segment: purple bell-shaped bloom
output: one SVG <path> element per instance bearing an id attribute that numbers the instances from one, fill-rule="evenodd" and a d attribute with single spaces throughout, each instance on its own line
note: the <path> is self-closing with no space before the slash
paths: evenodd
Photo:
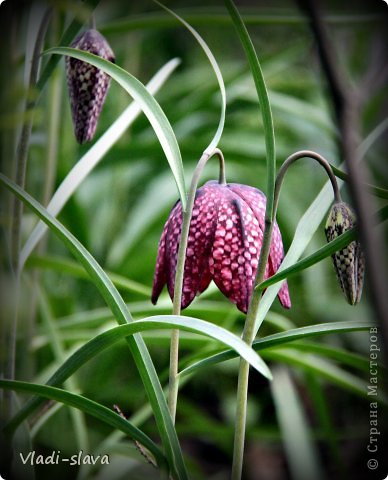
<path id="1" fill-rule="evenodd" d="M 101 70 L 86 62 L 70 57 L 66 57 L 66 66 L 67 80 L 71 106 L 71 110 L 75 135 L 78 142 L 82 144 L 91 140 L 95 133 L 99 117 L 106 97 L 110 82 L 110 77 Z M 96 30 L 91 29 L 84 32 L 77 37 L 71 45 L 71 47 L 97 55 L 104 59 L 114 62 L 115 58 L 114 54 L 105 38 Z"/>
<path id="2" fill-rule="evenodd" d="M 233 302 L 243 313 L 247 312 L 252 291 L 262 244 L 265 220 L 266 197 L 259 189 L 239 184 L 220 184 L 214 181 L 210 181 L 197 190 L 190 226 L 185 265 L 181 308 L 185 308 L 193 301 L 194 297 L 204 291 L 213 280 L 223 294 Z M 179 200 L 172 210 L 164 227 L 159 244 L 151 301 L 155 304 L 166 283 L 171 298 L 173 298 L 177 257 L 182 224 L 182 210 L 181 203 Z M 284 256 L 281 234 L 275 221 L 269 257 L 265 272 L 265 278 L 274 275 L 278 269 Z M 291 304 L 286 281 L 280 289 L 278 296 L 283 307 L 290 308 Z"/>

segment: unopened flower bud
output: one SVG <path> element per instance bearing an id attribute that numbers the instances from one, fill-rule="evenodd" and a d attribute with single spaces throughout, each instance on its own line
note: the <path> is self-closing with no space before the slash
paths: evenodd
<path id="1" fill-rule="evenodd" d="M 351 242 L 348 246 L 336 252 L 332 256 L 333 262 L 340 285 L 349 304 L 354 305 L 360 301 L 363 286 L 365 265 L 364 264 L 364 256 L 359 242 L 355 240 Z M 333 240 L 356 225 L 356 219 L 353 210 L 344 202 L 337 202 L 332 207 L 327 220 L 325 228 L 326 237 L 328 242 Z"/>
<path id="2" fill-rule="evenodd" d="M 97 125 L 99 116 L 104 103 L 110 82 L 110 77 L 101 70 L 86 62 L 70 57 L 66 57 L 66 62 L 67 80 L 71 106 L 71 110 L 75 134 L 77 141 L 82 144 L 93 139 Z M 113 53 L 105 38 L 97 30 L 91 29 L 79 35 L 70 46 L 99 56 L 104 59 L 114 62 L 115 58 Z"/>

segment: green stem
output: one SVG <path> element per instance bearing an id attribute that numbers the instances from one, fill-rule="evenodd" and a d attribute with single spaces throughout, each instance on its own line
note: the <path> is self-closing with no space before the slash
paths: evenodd
<path id="1" fill-rule="evenodd" d="M 16 182 L 20 187 L 24 189 L 26 176 L 28 152 L 33 120 L 32 115 L 28 115 L 22 127 L 21 133 L 16 155 Z M 31 95 L 31 91 L 35 88 L 38 78 L 40 59 L 41 52 L 43 48 L 44 40 L 51 17 L 53 8 L 49 7 L 46 11 L 42 19 L 37 36 L 34 47 L 29 78 L 29 90 L 28 94 Z M 13 268 L 16 270 L 17 268 L 21 237 L 22 202 L 15 198 L 13 208 L 13 212 L 11 232 L 11 247 L 12 251 L 11 256 Z M 33 109 L 35 105 L 35 100 L 27 100 L 25 108 L 26 113 Z"/>
<path id="2" fill-rule="evenodd" d="M 294 153 L 287 158 L 284 162 L 279 171 L 277 176 L 275 185 L 274 204 L 274 216 L 276 215 L 279 199 L 280 191 L 284 178 L 285 174 L 291 164 L 302 158 L 309 158 L 314 160 L 318 162 L 325 170 L 331 182 L 333 190 L 335 202 L 340 202 L 342 201 L 337 181 L 333 171 L 328 161 L 324 157 L 313 151 L 307 150 L 303 150 Z"/>
<path id="3" fill-rule="evenodd" d="M 9 353 L 6 368 L 6 377 L 9 379 L 15 379 L 16 341 L 18 317 L 18 310 L 20 290 L 20 273 L 18 270 L 18 263 L 21 240 L 21 226 L 23 206 L 22 202 L 15 197 L 12 207 L 13 213 L 11 220 L 10 238 L 11 260 L 11 264 L 14 276 L 13 280 L 14 284 L 15 299 L 13 307 L 12 321 L 9 325 L 9 329 L 6 334 L 6 341 Z M 33 119 L 31 115 L 27 115 L 27 118 L 22 126 L 20 137 L 16 152 L 16 183 L 23 189 L 25 185 L 28 151 Z M 46 11 L 42 19 L 37 35 L 34 47 L 29 78 L 29 89 L 28 94 L 30 95 L 37 82 L 40 58 L 46 32 L 48 27 L 52 12 L 52 8 L 50 6 Z M 11 393 L 6 392 L 4 401 L 5 407 L 5 412 L 10 412 L 11 404 Z M 25 112 L 26 114 L 35 107 L 35 101 L 26 99 Z"/>
<path id="4" fill-rule="evenodd" d="M 211 154 L 203 153 L 194 171 L 188 195 L 186 209 L 183 213 L 183 217 L 182 228 L 178 253 L 174 288 L 173 311 L 173 315 L 181 315 L 181 309 L 182 293 L 184 274 L 184 270 L 189 231 L 192 214 L 198 183 L 202 172 L 208 160 L 214 155 L 218 155 L 220 166 L 219 184 L 226 184 L 225 165 L 223 153 L 216 147 Z M 173 422 L 175 422 L 177 399 L 179 385 L 178 370 L 179 348 L 179 330 L 173 330 L 171 335 L 170 354 L 169 387 L 168 405 Z"/>
<path id="5" fill-rule="evenodd" d="M 271 213 L 266 212 L 265 228 L 263 236 L 263 241 L 254 285 L 255 287 L 263 282 L 272 239 L 272 234 L 279 200 L 280 190 L 288 167 L 300 158 L 306 157 L 314 159 L 324 167 L 328 175 L 333 187 L 334 196 L 336 202 L 340 202 L 341 198 L 337 182 L 329 163 L 320 155 L 312 151 L 304 150 L 295 153 L 287 158 L 280 169 L 276 179 L 273 201 L 273 209 Z M 245 439 L 246 421 L 247 402 L 249 375 L 249 365 L 245 360 L 240 359 L 237 393 L 236 417 L 232 473 L 232 480 L 240 480 L 242 472 Z M 255 335 L 255 324 L 262 294 L 262 291 L 254 288 L 250 301 L 242 338 L 248 345 L 252 345 Z"/>

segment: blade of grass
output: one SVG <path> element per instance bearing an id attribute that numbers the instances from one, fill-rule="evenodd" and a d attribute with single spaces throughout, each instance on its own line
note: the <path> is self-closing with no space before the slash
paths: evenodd
<path id="1" fill-rule="evenodd" d="M 293 341 L 323 335 L 359 331 L 366 331 L 375 326 L 372 322 L 364 322 L 354 321 L 352 322 L 336 322 L 303 327 L 273 334 L 253 342 L 252 347 L 257 351 L 263 351 L 268 348 L 289 343 Z M 180 376 L 184 376 L 190 374 L 200 368 L 207 367 L 236 357 L 233 351 L 229 350 L 208 357 L 189 366 L 180 372 Z"/>
<path id="2" fill-rule="evenodd" d="M 202 335 L 208 336 L 234 349 L 236 353 L 244 358 L 258 371 L 268 378 L 271 378 L 271 374 L 268 368 L 258 355 L 239 338 L 225 329 L 206 321 L 191 317 L 183 317 L 171 315 L 164 315 L 160 316 L 155 316 L 113 328 L 96 336 L 96 337 L 86 343 L 75 352 L 65 361 L 61 365 L 45 384 L 49 385 L 56 386 L 61 384 L 89 360 L 117 342 L 131 335 L 149 330 L 161 329 L 159 330 L 178 328 L 182 330 Z M 36 399 L 31 399 L 19 412 L 12 421 L 8 424 L 7 429 L 11 430 L 30 415 L 41 403 Z"/>
<path id="3" fill-rule="evenodd" d="M 366 187 L 376 196 L 380 198 L 387 199 L 388 199 L 388 190 L 385 189 L 374 185 L 366 184 Z M 347 182 L 349 177 L 347 173 L 344 172 L 335 166 L 331 164 L 331 167 L 335 175 L 339 178 Z"/>
<path id="4" fill-rule="evenodd" d="M 182 23 L 191 33 L 200 45 L 207 57 L 212 67 L 217 79 L 221 96 L 221 111 L 219 123 L 216 133 L 207 147 L 204 152 L 206 154 L 211 155 L 216 147 L 217 147 L 223 132 L 225 120 L 226 102 L 226 96 L 225 87 L 221 71 L 213 54 L 207 44 L 194 28 L 181 17 L 158 1 L 154 0 L 154 2 L 160 6 Z"/>
<path id="5" fill-rule="evenodd" d="M 291 266 L 296 262 L 307 246 L 323 219 L 332 201 L 330 181 L 326 183 L 304 214 L 297 225 L 292 243 L 278 271 L 279 274 L 283 269 Z M 269 287 L 264 294 L 261 301 L 261 308 L 256 323 L 256 334 L 265 318 L 281 286 L 280 284 Z M 388 121 L 384 121 L 360 144 L 359 149 L 360 158 L 364 156 L 373 143 L 384 131 L 388 124 Z M 340 189 L 343 183 L 338 182 Z"/>
<path id="6" fill-rule="evenodd" d="M 266 359 L 278 362 L 283 362 L 289 366 L 294 366 L 314 375 L 325 379 L 337 386 L 357 395 L 365 400 L 370 401 L 370 396 L 368 396 L 368 390 L 366 382 L 344 370 L 338 367 L 331 362 L 317 356 L 307 354 L 303 355 L 300 351 L 297 352 L 291 349 L 279 348 L 275 348 L 270 350 L 267 350 L 261 354 Z M 378 396 L 374 398 L 386 406 L 388 405 L 388 398 L 379 390 Z"/>
<path id="7" fill-rule="evenodd" d="M 312 254 L 295 263 L 291 266 L 283 269 L 254 288 L 256 288 L 262 291 L 270 286 L 303 270 L 317 263 L 345 247 L 357 238 L 357 228 L 354 227 L 339 236 L 334 240 L 325 245 Z M 376 217 L 381 222 L 386 220 L 388 216 L 388 207 L 384 207 L 377 212 Z"/>
<path id="8" fill-rule="evenodd" d="M 100 27 L 101 34 L 120 34 L 139 29 L 152 28 L 162 28 L 175 27 L 175 22 L 168 16 L 157 13 L 151 12 L 145 15 L 131 16 L 131 17 L 109 23 Z M 295 25 L 304 24 L 305 20 L 302 15 L 289 14 L 285 15 L 280 13 L 276 14 L 263 12 L 257 14 L 247 11 L 242 14 L 245 25 Z M 197 13 L 193 7 L 185 14 L 182 10 L 182 13 L 190 24 L 200 26 L 209 26 L 213 28 L 233 26 L 230 16 L 220 12 L 214 12 L 208 13 L 199 9 Z M 348 14 L 342 14 L 338 15 L 325 15 L 325 22 L 336 24 L 343 24 L 373 22 L 382 22 L 381 16 L 373 14 L 356 14 L 352 15 Z"/>
<path id="9" fill-rule="evenodd" d="M 27 261 L 26 266 L 28 268 L 34 268 L 47 269 L 67 274 L 79 278 L 86 279 L 90 279 L 84 268 L 77 263 L 71 260 L 57 256 L 45 255 L 31 255 Z M 150 288 L 142 284 L 129 279 L 126 277 L 110 272 L 106 272 L 114 285 L 118 288 L 129 292 L 133 292 L 141 294 L 149 298 L 151 294 Z"/>
<path id="10" fill-rule="evenodd" d="M 183 207 L 186 208 L 186 192 L 181 154 L 174 132 L 165 114 L 158 103 L 143 84 L 135 77 L 127 72 L 122 68 L 94 54 L 76 49 L 64 47 L 58 47 L 47 50 L 44 54 L 57 54 L 72 57 L 87 62 L 105 72 L 127 91 L 140 106 L 154 130 L 168 161 L 176 183 L 178 191 Z"/>
<path id="11" fill-rule="evenodd" d="M 34 199 L 6 177 L 0 173 L 0 183 L 10 190 L 44 221 L 59 238 L 84 267 L 89 274 L 113 313 L 116 320 L 119 324 L 132 323 L 132 317 L 122 298 L 102 268 L 85 248 L 58 220 L 53 217 Z M 144 385 L 147 395 L 152 406 L 158 428 L 173 476 L 180 479 L 187 479 L 187 474 L 180 446 L 174 426 L 171 419 L 161 385 L 147 348 L 139 333 L 127 339 L 134 360 Z"/>
<path id="12" fill-rule="evenodd" d="M 58 188 L 47 207 L 48 212 L 53 216 L 57 216 L 72 195 L 88 175 L 103 158 L 108 151 L 112 147 L 141 112 L 141 106 L 136 102 L 132 102 L 89 150 L 85 153 L 64 179 Z M 172 59 L 161 68 L 150 81 L 146 87 L 151 95 L 157 92 L 180 63 L 179 59 Z M 25 262 L 38 242 L 47 230 L 47 226 L 43 222 L 39 222 L 27 240 L 20 254 L 19 268 L 22 268 Z"/>
<path id="13" fill-rule="evenodd" d="M 25 382 L 0 379 L 0 388 L 30 393 L 65 404 L 78 409 L 123 432 L 131 438 L 138 441 L 152 453 L 160 466 L 165 466 L 166 462 L 165 458 L 159 447 L 146 435 L 140 430 L 123 417 L 104 406 L 85 397 L 52 386 L 42 385 Z"/>
<path id="14" fill-rule="evenodd" d="M 51 309 L 47 297 L 40 288 L 37 293 L 40 306 L 42 320 L 50 340 L 50 346 L 57 361 L 64 362 L 66 357 L 64 349 L 56 328 Z M 88 451 L 89 447 L 89 442 L 85 419 L 81 411 L 71 409 L 70 413 L 73 425 L 75 435 L 75 439 L 79 450 Z M 65 386 L 68 390 L 75 391 L 80 391 L 75 377 L 66 381 Z"/>
<path id="15" fill-rule="evenodd" d="M 290 348 L 307 353 L 313 353 L 325 358 L 333 360 L 342 364 L 361 371 L 368 372 L 370 368 L 370 361 L 368 357 L 348 351 L 342 348 L 335 347 L 315 342 L 297 342 L 290 345 L 284 344 L 289 348 Z M 383 365 L 379 365 L 379 369 L 383 369 Z"/>
<path id="16" fill-rule="evenodd" d="M 292 478 L 295 480 L 319 480 L 325 478 L 315 445 L 311 437 L 307 420 L 303 408 L 303 403 L 299 397 L 297 391 L 290 375 L 286 368 L 277 367 L 275 371 L 274 380 L 271 385 L 271 391 L 274 402 L 279 425 L 282 433 L 282 438 Z"/>
<path id="17" fill-rule="evenodd" d="M 340 478 L 346 478 L 344 463 L 341 458 L 337 433 L 334 427 L 329 406 L 323 386 L 321 384 L 320 380 L 311 374 L 306 375 L 307 385 L 310 395 L 322 433 L 323 439 L 327 444 L 330 456 L 329 459 L 330 464 L 335 466 Z"/>
<path id="18" fill-rule="evenodd" d="M 322 247 L 312 254 L 295 263 L 291 266 L 282 270 L 255 287 L 261 291 L 276 283 L 304 270 L 326 258 L 339 250 L 340 250 L 348 245 L 357 238 L 357 231 L 354 226 L 353 228 L 342 234 L 332 241 Z"/>

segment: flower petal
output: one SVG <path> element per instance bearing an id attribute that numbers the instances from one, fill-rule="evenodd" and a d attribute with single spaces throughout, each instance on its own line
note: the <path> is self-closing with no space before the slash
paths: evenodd
<path id="1" fill-rule="evenodd" d="M 229 184 L 230 188 L 246 202 L 253 211 L 259 223 L 261 229 L 264 233 L 265 223 L 266 198 L 263 192 L 256 188 L 250 186 L 237 184 L 231 183 L 233 184 Z M 281 234 L 276 221 L 274 223 L 272 238 L 269 255 L 269 269 L 266 269 L 265 278 L 274 275 L 277 271 L 284 257 L 284 252 Z M 282 286 L 279 292 L 278 297 L 281 304 L 284 308 L 291 308 L 291 302 L 288 289 L 287 281 L 285 281 Z"/>
<path id="2" fill-rule="evenodd" d="M 219 187 L 223 189 L 219 208 L 217 225 L 211 257 L 209 261 L 210 271 L 217 286 L 242 312 L 247 312 L 258 262 L 258 255 L 262 242 L 262 233 L 257 220 L 249 206 L 237 195 L 228 188 Z"/>
<path id="3" fill-rule="evenodd" d="M 197 294 L 205 290 L 208 286 L 211 280 L 208 263 L 208 260 L 213 242 L 217 216 L 218 201 L 217 194 L 211 186 L 207 184 L 198 190 L 194 204 L 190 226 L 186 254 L 182 296 L 181 307 L 183 309 L 187 307 L 193 300 Z M 176 265 L 182 225 L 182 211 L 181 204 L 179 201 L 176 206 L 170 214 L 166 237 L 166 266 L 165 264 L 168 291 L 172 300 L 174 295 Z"/>
<path id="4" fill-rule="evenodd" d="M 165 224 L 159 243 L 154 278 L 152 291 L 151 302 L 155 305 L 162 290 L 167 281 L 167 276 L 166 253 L 166 237 L 168 228 L 169 218 Z"/>
<path id="5" fill-rule="evenodd" d="M 186 308 L 192 301 L 197 294 L 203 292 L 208 286 L 211 280 L 208 262 L 214 238 L 217 221 L 217 215 L 219 200 L 217 193 L 211 185 L 206 184 L 198 190 L 194 204 L 190 226 L 186 255 L 184 277 L 182 300 L 182 308 Z"/>

